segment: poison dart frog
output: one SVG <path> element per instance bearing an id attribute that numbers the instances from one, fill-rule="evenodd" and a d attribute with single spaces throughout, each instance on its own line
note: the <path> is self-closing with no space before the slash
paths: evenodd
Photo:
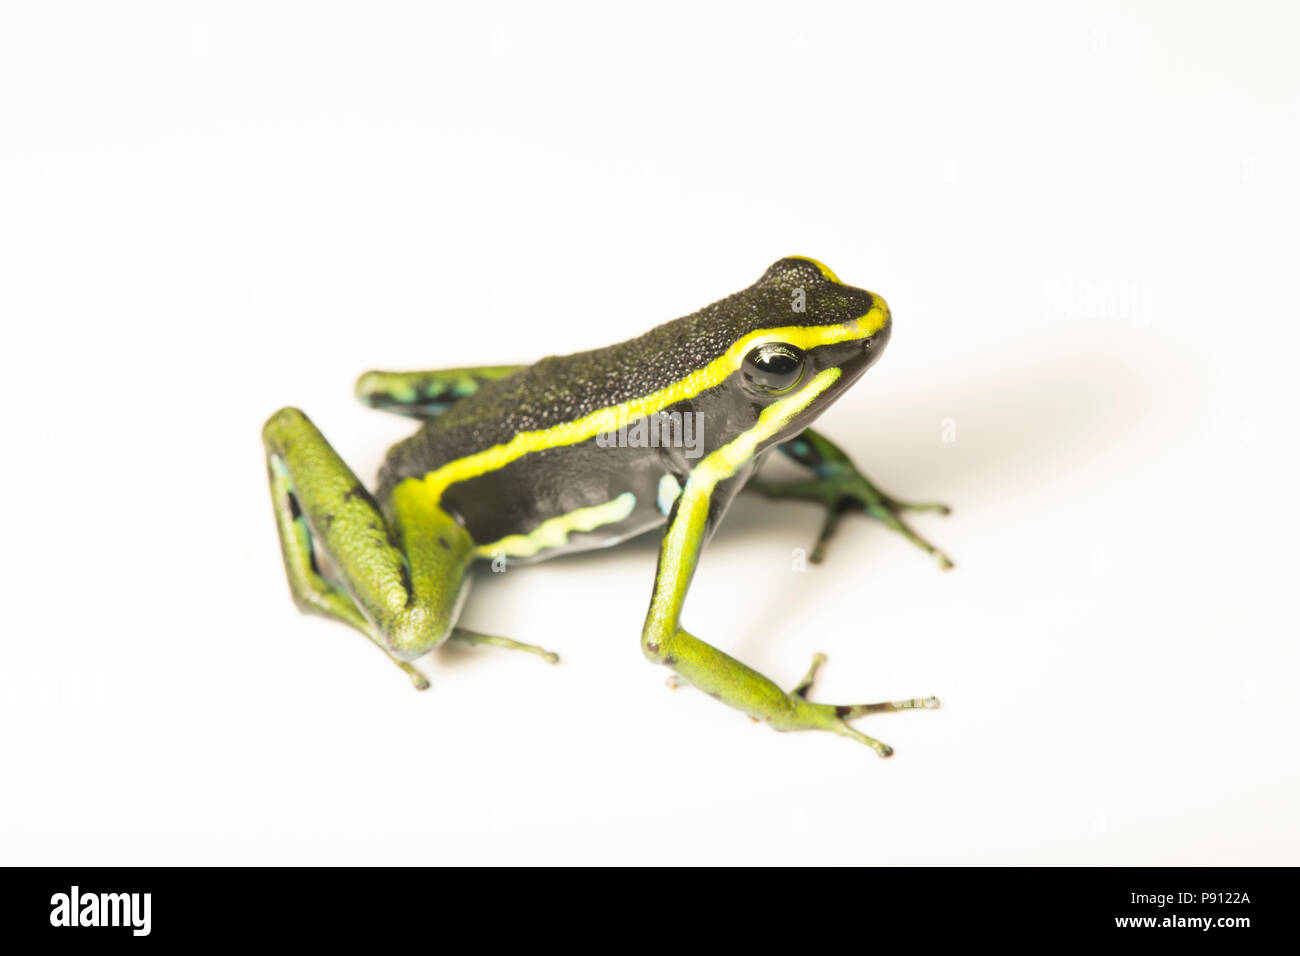
<path id="1" fill-rule="evenodd" d="M 883 298 L 845 283 L 816 259 L 789 257 L 777 261 L 750 287 L 623 343 L 523 365 L 408 372 L 367 371 L 355 384 L 363 403 L 423 420 L 418 432 L 389 450 L 373 492 L 368 490 L 302 411 L 288 406 L 273 414 L 262 429 L 272 500 L 290 590 L 300 609 L 340 620 L 366 635 L 423 690 L 429 682 L 411 662 L 449 640 L 519 649 L 557 660 L 543 648 L 459 627 L 473 561 L 488 560 L 501 568 L 609 545 L 661 528 L 658 566 L 639 644 L 645 656 L 716 699 L 780 730 L 822 729 L 847 736 L 888 757 L 893 750 L 849 723 L 864 714 L 939 706 L 935 697 L 843 706 L 812 702 L 808 694 L 823 656 L 817 655 L 805 677 L 789 691 L 683 628 L 681 611 L 702 550 L 742 488 L 774 498 L 811 500 L 825 507 L 825 520 L 810 560 L 819 562 L 844 513 L 866 512 L 948 566 L 950 559 L 903 522 L 904 511 L 949 512 L 943 504 L 902 502 L 874 486 L 835 443 L 808 427 L 877 361 L 891 335 L 891 314 Z M 773 484 L 757 476 L 760 465 L 774 449 L 810 471 L 808 479 Z"/>

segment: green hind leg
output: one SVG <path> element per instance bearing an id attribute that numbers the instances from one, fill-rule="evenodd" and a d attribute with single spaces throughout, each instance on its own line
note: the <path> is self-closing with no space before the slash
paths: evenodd
<path id="1" fill-rule="evenodd" d="M 506 377 L 522 366 L 486 366 L 439 370 L 403 372 L 369 371 L 358 378 L 354 388 L 357 399 L 368 406 L 422 419 L 434 418 L 443 413 L 452 403 L 475 393 L 485 384 Z"/>
<path id="2" fill-rule="evenodd" d="M 900 516 L 906 512 L 931 512 L 950 514 L 949 506 L 937 503 L 914 503 L 902 501 L 883 492 L 861 473 L 847 455 L 825 436 L 810 429 L 778 446 L 781 452 L 814 472 L 815 478 L 809 480 L 774 483 L 753 479 L 747 487 L 770 497 L 813 501 L 824 505 L 826 516 L 810 560 L 817 564 L 823 560 L 827 542 L 837 529 L 842 515 L 850 511 L 861 511 L 875 518 L 936 559 L 942 569 L 952 568 L 953 564 L 946 554 L 915 532 Z"/>
<path id="3" fill-rule="evenodd" d="M 474 546 L 466 531 L 425 495 L 418 481 L 399 486 L 393 497 L 391 516 L 387 516 L 304 413 L 288 407 L 271 416 L 263 430 L 272 500 L 290 590 L 300 610 L 338 619 L 363 633 L 406 673 L 418 690 L 428 687 L 427 679 L 408 662 L 450 639 L 512 647 L 548 655 L 539 648 L 454 627 L 468 584 L 467 569 L 474 556 Z"/>
<path id="4" fill-rule="evenodd" d="M 318 567 L 318 558 L 313 549 L 311 532 L 297 502 L 288 473 L 281 458 L 269 455 L 268 468 L 274 512 L 280 538 L 282 554 L 292 598 L 303 613 L 314 613 L 341 621 L 366 635 L 407 675 L 418 691 L 430 687 L 427 678 L 413 665 L 394 656 L 386 647 L 383 640 L 345 591 L 322 575 Z"/>

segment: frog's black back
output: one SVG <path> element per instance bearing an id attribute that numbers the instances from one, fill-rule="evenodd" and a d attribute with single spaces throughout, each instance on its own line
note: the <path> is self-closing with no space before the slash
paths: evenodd
<path id="1" fill-rule="evenodd" d="M 873 304 L 870 293 L 829 280 L 814 262 L 796 257 L 779 260 L 753 285 L 689 315 L 665 323 L 636 338 L 615 345 L 569 355 L 549 357 L 504 378 L 484 384 L 478 392 L 453 404 L 445 413 L 425 423 L 415 435 L 392 448 L 380 473 L 378 495 L 382 501 L 396 484 L 408 477 L 421 477 L 453 461 L 511 440 L 516 434 L 543 430 L 663 389 L 722 356 L 736 341 L 755 330 L 790 325 L 840 324 L 867 313 Z M 791 309 L 796 290 L 803 290 L 802 312 Z"/>

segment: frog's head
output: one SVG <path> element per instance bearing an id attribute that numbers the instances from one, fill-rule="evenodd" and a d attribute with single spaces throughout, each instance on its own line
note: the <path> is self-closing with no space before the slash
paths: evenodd
<path id="1" fill-rule="evenodd" d="M 890 311 L 884 300 L 867 291 L 843 284 L 828 267 L 810 258 L 791 257 L 776 261 L 752 287 L 723 302 L 734 341 L 727 356 L 732 372 L 727 378 L 731 394 L 744 397 L 758 439 L 764 444 L 784 439 L 802 430 L 831 404 L 876 361 L 888 341 L 891 329 Z"/>

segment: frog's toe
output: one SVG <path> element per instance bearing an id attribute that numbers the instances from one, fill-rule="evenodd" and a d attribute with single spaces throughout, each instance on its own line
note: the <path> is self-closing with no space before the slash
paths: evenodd
<path id="1" fill-rule="evenodd" d="M 846 720 L 874 713 L 884 713 L 915 709 L 940 709 L 941 703 L 937 697 L 931 696 L 923 698 L 915 698 L 897 701 L 882 702 L 870 704 L 850 705 L 836 707 L 837 716 Z"/>
<path id="2" fill-rule="evenodd" d="M 450 638 L 463 643 L 475 645 L 485 645 L 520 651 L 535 655 L 552 664 L 558 663 L 560 659 L 559 654 L 536 645 L 528 644 L 497 635 L 488 635 L 458 627 L 452 631 Z"/>
<path id="3" fill-rule="evenodd" d="M 931 512 L 946 516 L 952 513 L 951 507 L 945 503 L 937 502 L 906 502 L 890 498 L 886 499 L 888 506 L 897 512 Z"/>

